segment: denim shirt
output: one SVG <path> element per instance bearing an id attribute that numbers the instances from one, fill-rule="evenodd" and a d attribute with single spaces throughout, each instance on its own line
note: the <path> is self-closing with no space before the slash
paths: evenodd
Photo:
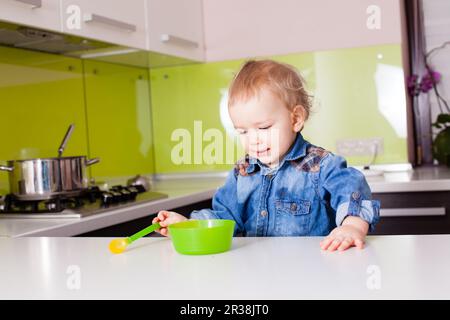
<path id="1" fill-rule="evenodd" d="M 356 169 L 347 167 L 345 159 L 317 146 L 311 144 L 299 133 L 290 149 L 276 168 L 271 168 L 263 164 L 258 160 L 247 155 L 244 159 L 239 161 L 229 174 L 224 185 L 218 189 L 213 198 L 212 209 L 195 210 L 191 214 L 191 219 L 231 219 L 236 222 L 234 235 L 251 236 L 327 236 L 331 230 L 340 225 L 347 216 L 357 216 L 368 222 L 372 231 L 379 218 L 380 202 L 371 199 L 371 192 L 363 174 Z"/>

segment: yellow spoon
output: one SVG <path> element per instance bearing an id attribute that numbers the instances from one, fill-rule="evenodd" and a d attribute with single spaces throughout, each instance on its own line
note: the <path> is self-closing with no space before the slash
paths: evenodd
<path id="1" fill-rule="evenodd" d="M 109 247 L 109 249 L 112 253 L 117 254 L 122 253 L 127 247 L 130 244 L 136 240 L 160 228 L 160 224 L 159 223 L 155 223 L 136 233 L 129 237 L 125 238 L 114 239 L 110 242 Z"/>

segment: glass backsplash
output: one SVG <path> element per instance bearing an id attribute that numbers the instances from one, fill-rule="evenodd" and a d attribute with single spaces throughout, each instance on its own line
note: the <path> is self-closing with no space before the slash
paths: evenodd
<path id="1" fill-rule="evenodd" d="M 228 85 L 243 61 L 239 60 L 149 69 L 81 59 L 0 46 L 0 134 L 2 138 L 0 153 L 0 163 L 4 164 L 6 160 L 56 156 L 58 147 L 70 123 L 75 123 L 76 127 L 64 155 L 84 155 L 101 158 L 101 162 L 91 167 L 91 173 L 94 178 L 133 176 L 139 174 L 222 171 L 228 170 L 236 159 L 242 156 L 242 150 L 225 128 L 230 126 L 226 106 L 226 94 Z M 313 52 L 270 57 L 293 65 L 301 71 L 314 98 L 314 111 L 303 132 L 306 139 L 335 152 L 337 140 L 380 138 L 384 145 L 375 163 L 407 163 L 406 126 L 406 107 L 400 45 L 380 46 Z M 362 165 L 370 160 L 370 156 L 348 156 L 349 164 Z M 8 191 L 8 172 L 0 172 L 0 194 Z M 190 147 L 189 151 L 180 152 L 180 146 Z"/>
<path id="2" fill-rule="evenodd" d="M 148 74 L 148 69 L 80 59 L 7 47 L 0 47 L 0 134 L 2 138 L 0 153 L 0 163 L 4 164 L 6 160 L 57 156 L 58 148 L 69 125 L 74 122 L 75 128 L 63 156 L 78 156 L 99 157 L 101 162 L 90 167 L 92 177 L 98 179 L 129 176 L 154 173 L 153 151 Z M 8 173 L 0 171 L 0 194 L 8 192 Z"/>
<path id="3" fill-rule="evenodd" d="M 368 141 L 375 140 L 381 142 L 374 164 L 407 163 L 406 102 L 401 49 L 400 45 L 384 45 L 370 47 L 311 52 L 270 57 L 275 60 L 288 63 L 298 68 L 306 81 L 310 92 L 314 97 L 314 107 L 310 120 L 306 123 L 303 135 L 312 143 L 323 147 L 337 153 L 337 141 L 349 146 L 349 140 Z M 226 94 L 228 85 L 244 60 L 221 62 L 175 67 L 151 69 L 152 110 L 154 122 L 155 160 L 155 168 L 158 173 L 206 171 L 211 170 L 225 170 L 232 167 L 223 155 L 232 148 L 223 143 L 223 151 L 217 159 L 221 164 L 194 163 L 195 158 L 204 160 L 204 149 L 212 143 L 201 137 L 209 129 L 219 129 L 223 137 L 227 136 L 224 128 L 229 124 L 226 111 Z M 174 155 L 172 151 L 183 140 L 175 133 L 186 129 L 190 134 L 191 145 L 202 145 L 204 148 L 192 148 L 191 161 L 180 165 L 173 161 Z M 363 152 L 346 157 L 350 165 L 364 165 L 372 161 L 372 154 Z M 242 156 L 242 152 L 235 152 L 236 158 Z"/>
<path id="4" fill-rule="evenodd" d="M 92 176 L 97 177 L 111 177 L 153 173 L 153 150 L 148 73 L 147 69 L 130 67 L 86 60 L 84 64 L 86 106 L 89 154 L 94 157 L 100 157 L 101 161 L 98 165 L 92 166 Z"/>

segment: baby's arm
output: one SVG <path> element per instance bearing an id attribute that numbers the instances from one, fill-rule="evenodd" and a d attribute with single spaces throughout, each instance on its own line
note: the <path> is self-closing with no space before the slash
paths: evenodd
<path id="1" fill-rule="evenodd" d="M 369 229 L 372 230 L 379 219 L 379 202 L 375 200 L 371 200 L 371 191 L 363 174 L 359 171 L 353 168 L 348 168 L 345 159 L 339 156 L 329 154 L 324 160 L 321 166 L 320 177 L 320 190 L 322 199 L 327 198 L 331 206 L 336 212 L 336 223 L 337 227 L 321 242 L 321 249 L 330 251 L 339 250 L 345 250 L 352 246 L 363 248 L 365 239 Z"/>
<path id="2" fill-rule="evenodd" d="M 224 185 L 218 189 L 213 198 L 212 205 L 213 209 L 207 209 L 195 210 L 191 213 L 190 218 L 199 220 L 206 219 L 228 219 L 236 221 L 235 229 L 235 233 L 241 233 L 243 229 L 243 223 L 239 212 L 237 194 L 237 175 L 235 170 L 231 170 Z M 174 223 L 187 220 L 187 218 L 175 212 L 167 211 L 160 211 L 157 216 L 153 219 L 153 223 L 160 222 L 161 227 L 157 232 L 167 237 L 168 233 L 167 226 Z"/>

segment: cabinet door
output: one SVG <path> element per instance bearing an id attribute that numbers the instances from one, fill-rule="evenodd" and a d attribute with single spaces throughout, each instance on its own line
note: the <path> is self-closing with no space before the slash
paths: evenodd
<path id="1" fill-rule="evenodd" d="M 176 56 L 188 59 L 200 61 L 204 61 L 203 23 L 202 0 L 147 0 L 148 37 L 149 41 L 149 50 Z"/>
<path id="2" fill-rule="evenodd" d="M 60 0 L 0 0 L 0 20 L 11 22 L 54 31 L 61 31 L 60 8 Z"/>
<path id="3" fill-rule="evenodd" d="M 357 0 L 336 1 L 330 0 L 244 0 L 227 0 L 221 1 L 207 0 L 203 3 L 205 34 L 206 60 L 211 61 L 229 60 L 247 58 L 343 48 L 359 47 L 397 43 L 401 43 L 401 25 L 400 0 L 385 1 Z"/>
<path id="4" fill-rule="evenodd" d="M 108 42 L 120 45 L 134 47 L 132 48 L 146 49 L 145 7 L 145 0 L 118 1 L 100 0 L 62 0 L 62 6 L 63 28 L 64 32 L 84 37 Z"/>

